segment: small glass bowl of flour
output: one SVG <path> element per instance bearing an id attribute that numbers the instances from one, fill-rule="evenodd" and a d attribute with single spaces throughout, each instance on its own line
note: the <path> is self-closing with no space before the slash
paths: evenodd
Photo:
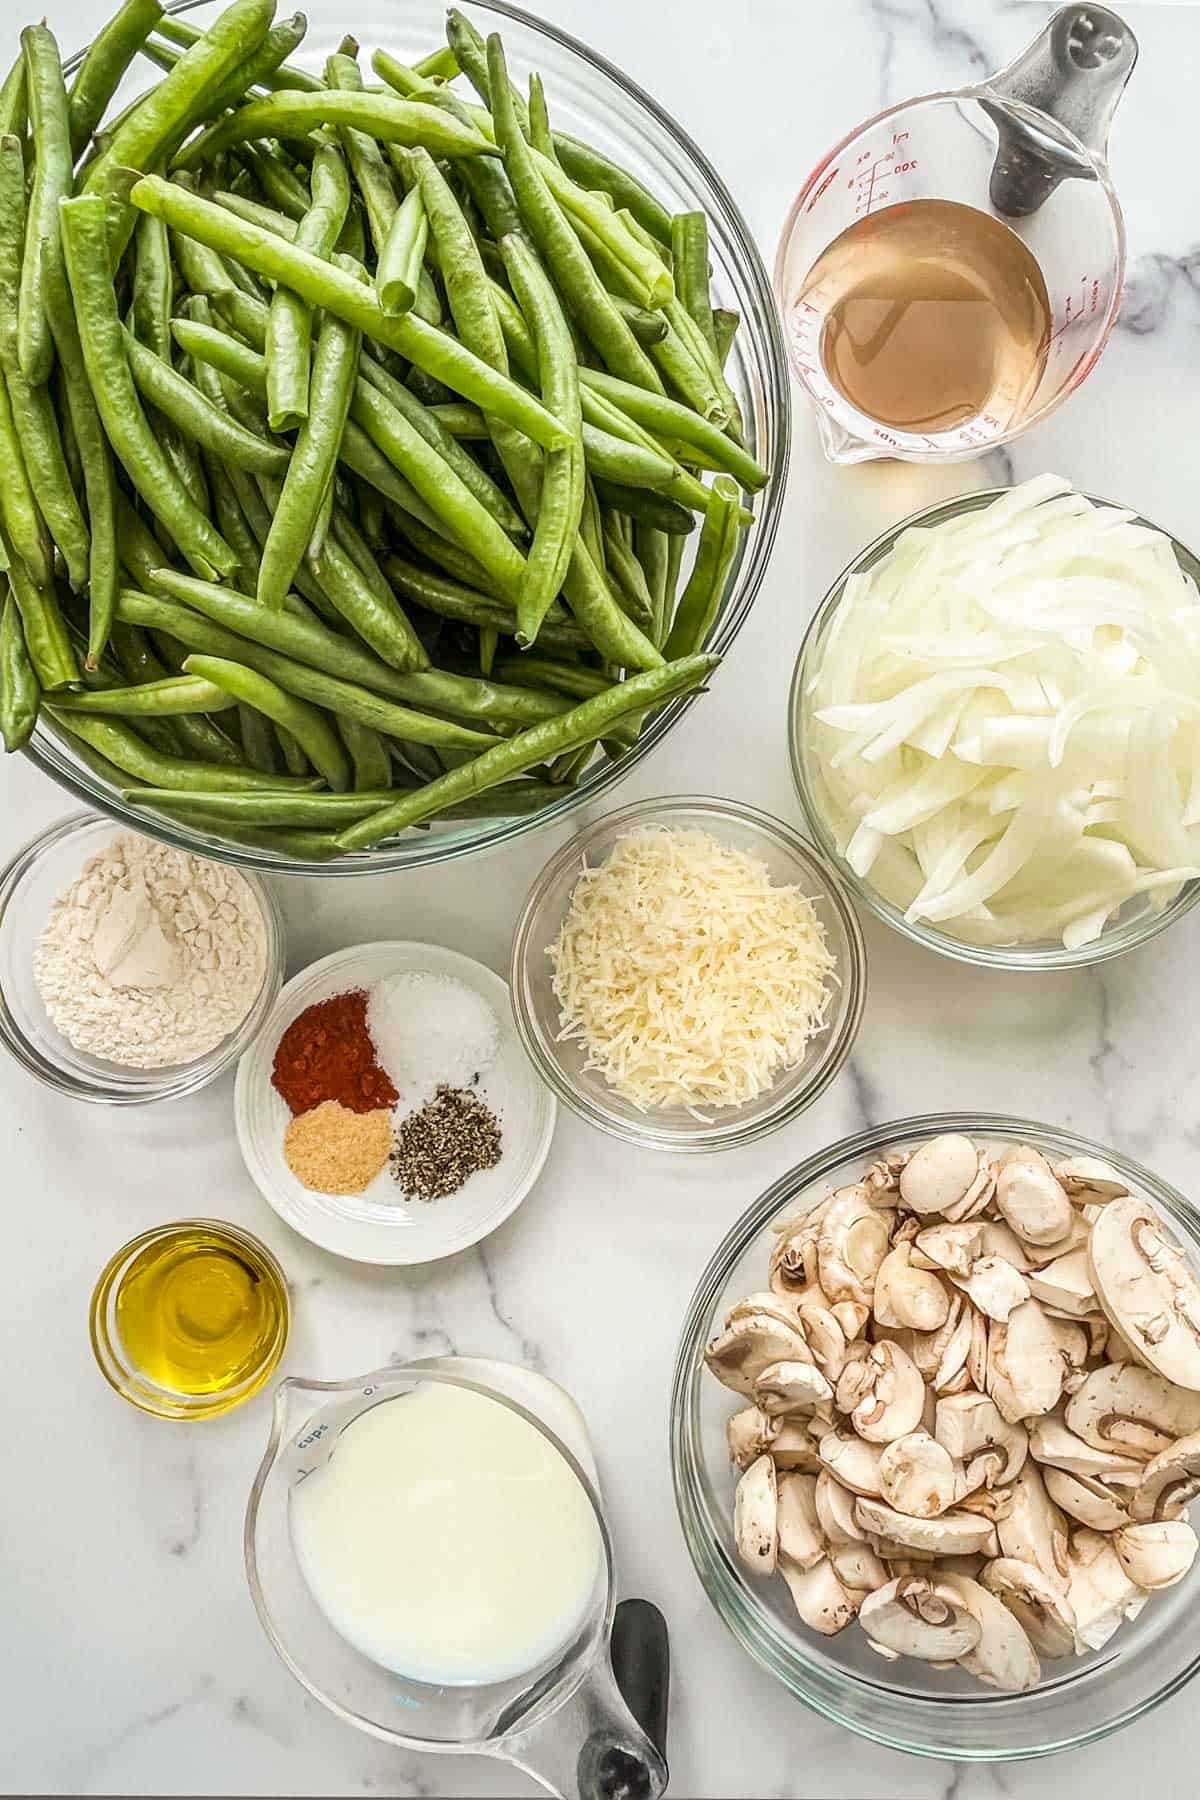
<path id="1" fill-rule="evenodd" d="M 29 1072 L 69 1097 L 107 1104 L 138 1104 L 194 1092 L 235 1062 L 259 1029 L 283 982 L 284 948 L 281 918 L 268 888 L 254 873 L 202 858 L 116 826 L 95 814 L 77 814 L 50 827 L 19 852 L 0 876 L 0 1040 Z"/>

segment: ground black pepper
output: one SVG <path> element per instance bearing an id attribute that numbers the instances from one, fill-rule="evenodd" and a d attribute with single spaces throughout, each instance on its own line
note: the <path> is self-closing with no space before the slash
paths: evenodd
<path id="1" fill-rule="evenodd" d="M 501 1158 L 502 1133 L 494 1114 L 477 1096 L 466 1090 L 440 1085 L 432 1102 L 402 1120 L 390 1159 L 391 1174 L 409 1197 L 431 1201 L 456 1192 L 473 1173 L 495 1166 Z"/>

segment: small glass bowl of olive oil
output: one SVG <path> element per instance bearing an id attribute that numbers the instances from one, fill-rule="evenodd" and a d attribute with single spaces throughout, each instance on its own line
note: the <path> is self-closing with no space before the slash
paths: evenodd
<path id="1" fill-rule="evenodd" d="M 121 1248 L 104 1268 L 91 1298 L 90 1327 L 93 1350 L 102 1373 L 120 1395 L 142 1410 L 165 1418 L 207 1419 L 227 1412 L 262 1389 L 279 1363 L 289 1332 L 289 1303 L 285 1275 L 272 1253 L 254 1237 L 223 1221 L 181 1220 L 145 1232 Z"/>

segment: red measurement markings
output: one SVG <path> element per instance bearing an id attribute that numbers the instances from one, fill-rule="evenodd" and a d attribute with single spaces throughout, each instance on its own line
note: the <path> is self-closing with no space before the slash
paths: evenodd
<path id="1" fill-rule="evenodd" d="M 1049 346 L 1052 350 L 1058 348 L 1063 337 L 1070 329 L 1098 313 L 1106 302 L 1106 294 L 1097 278 L 1085 276 L 1079 279 L 1077 290 L 1068 294 L 1063 305 L 1061 322 L 1050 336 Z"/>
<path id="2" fill-rule="evenodd" d="M 918 167 L 917 159 L 905 155 L 903 148 L 911 135 L 906 131 L 893 133 L 891 146 L 880 155 L 873 155 L 869 148 L 860 153 L 855 164 L 856 173 L 850 176 L 847 185 L 855 194 L 855 215 L 861 217 L 892 200 L 892 189 L 889 183 L 899 176 L 911 173 Z"/>
<path id="3" fill-rule="evenodd" d="M 811 196 L 805 208 L 806 213 L 811 211 L 837 176 L 839 165 L 834 165 L 825 175 Z"/>

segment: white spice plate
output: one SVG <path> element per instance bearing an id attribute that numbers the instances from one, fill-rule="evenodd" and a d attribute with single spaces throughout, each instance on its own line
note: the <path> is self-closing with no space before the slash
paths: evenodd
<path id="1" fill-rule="evenodd" d="M 488 1235 L 514 1212 L 536 1181 L 549 1151 L 556 1119 L 557 1104 L 528 1062 L 515 1032 L 508 986 L 502 978 L 476 960 L 440 946 L 418 942 L 384 941 L 341 950 L 310 965 L 285 985 L 256 1038 L 239 1063 L 235 1092 L 235 1127 L 247 1169 L 267 1202 L 288 1225 L 322 1249 L 355 1261 L 394 1266 L 421 1264 L 462 1251 Z M 496 1167 L 474 1173 L 457 1193 L 429 1202 L 406 1200 L 387 1167 L 360 1196 L 328 1196 L 306 1189 L 289 1170 L 282 1149 L 291 1111 L 270 1082 L 275 1052 L 283 1032 L 308 1006 L 349 990 L 370 987 L 382 978 L 405 971 L 451 976 L 471 987 L 491 1005 L 500 1026 L 497 1056 L 474 1090 L 497 1117 L 502 1131 L 502 1156 Z"/>

